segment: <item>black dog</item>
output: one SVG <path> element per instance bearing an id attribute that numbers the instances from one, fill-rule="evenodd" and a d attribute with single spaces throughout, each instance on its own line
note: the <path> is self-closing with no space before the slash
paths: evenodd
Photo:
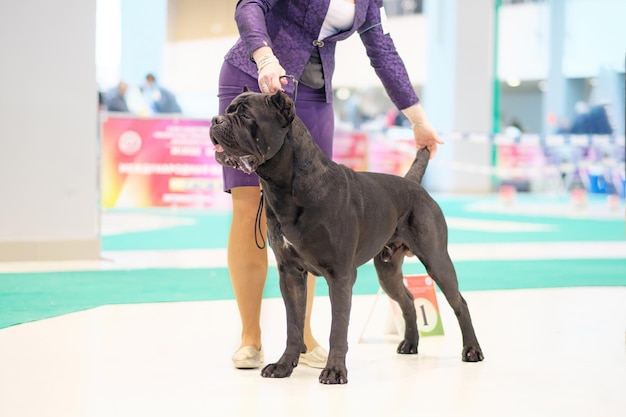
<path id="1" fill-rule="evenodd" d="M 353 285 L 356 279 L 358 267 L 373 258 L 381 286 L 390 297 L 399 303 L 406 323 L 404 338 L 396 350 L 402 354 L 417 354 L 419 336 L 413 297 L 403 283 L 402 265 L 405 255 L 414 254 L 420 259 L 447 299 L 458 319 L 463 337 L 462 361 L 472 362 L 483 361 L 483 355 L 475 334 L 467 305 L 459 291 L 455 270 L 447 251 L 447 226 L 440 208 L 419 183 L 428 164 L 429 154 L 425 148 L 418 151 L 414 162 L 405 178 L 379 173 L 357 172 L 334 162 L 323 154 L 300 119 L 295 114 L 293 102 L 284 92 L 278 92 L 273 95 L 254 93 L 246 90 L 232 101 L 225 115 L 213 117 L 210 134 L 216 149 L 216 159 L 220 164 L 233 167 L 248 173 L 256 172 L 260 178 L 266 207 L 269 240 L 277 261 L 281 291 L 287 311 L 287 345 L 282 357 L 262 370 L 262 376 L 277 378 L 288 377 L 297 365 L 300 353 L 307 351 L 303 341 L 307 271 L 327 279 L 332 310 L 329 358 L 318 380 L 325 384 L 347 384 L 346 356 L 348 348 L 347 338 Z"/>

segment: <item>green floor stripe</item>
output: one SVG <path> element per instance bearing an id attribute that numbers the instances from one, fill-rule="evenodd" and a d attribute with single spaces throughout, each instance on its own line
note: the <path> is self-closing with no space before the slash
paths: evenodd
<path id="1" fill-rule="evenodd" d="M 125 271 L 85 271 L 75 272 L 0 274 L 0 328 L 108 304 L 233 299 L 227 269 L 176 269 L 172 268 Z M 496 196 L 435 196 L 447 218 L 530 223 L 550 226 L 542 232 L 505 232 L 449 228 L 449 243 L 568 242 L 588 242 L 589 246 L 605 241 L 624 241 L 626 229 L 623 216 L 608 218 L 575 218 L 567 196 L 553 198 L 519 194 L 515 206 L 521 213 L 503 210 Z M 572 260 L 456 262 L 461 290 L 479 290 L 589 286 L 626 286 L 626 253 L 625 258 L 616 260 Z M 103 236 L 102 251 L 211 249 L 225 247 L 231 218 L 230 212 L 225 210 L 166 209 L 107 210 L 108 221 L 129 221 L 136 214 L 184 221 L 166 228 Z M 379 289 L 373 266 L 365 265 L 359 269 L 359 278 L 354 289 L 355 294 L 373 294 Z M 276 269 L 271 269 L 265 290 L 265 297 L 280 297 Z M 589 196 L 589 212 L 606 211 L 606 196 Z M 408 274 L 425 272 L 419 264 L 406 264 L 404 273 Z M 317 286 L 318 295 L 327 295 L 325 282 Z"/>
<path id="2" fill-rule="evenodd" d="M 124 271 L 96 271 L 45 273 L 0 274 L 0 328 L 31 321 L 47 318 L 109 304 L 218 300 L 234 299 L 226 268 L 211 269 L 155 269 Z M 590 286 L 626 286 L 626 260 L 549 260 L 545 261 L 520 261 L 456 262 L 461 291 L 480 290 Z M 359 277 L 354 288 L 354 294 L 375 294 L 379 287 L 373 266 L 369 264 L 359 268 Z M 272 268 L 268 276 L 264 297 L 281 297 L 276 270 Z M 424 273 L 421 265 L 409 264 L 405 266 L 405 274 Z M 328 295 L 328 290 L 323 278 L 319 278 L 316 295 Z"/>
<path id="3" fill-rule="evenodd" d="M 140 213 L 172 218 L 182 218 L 192 221 L 194 224 L 174 226 L 169 228 L 112 235 L 102 237 L 102 251 L 143 250 L 196 249 L 226 248 L 231 219 L 230 213 L 217 210 L 207 210 L 203 211 L 189 210 L 143 209 Z M 115 214 L 133 213 L 129 210 L 108 210 Z"/>
<path id="4" fill-rule="evenodd" d="M 539 232 L 501 232 L 478 230 L 449 229 L 449 243 L 487 243 L 512 242 L 623 241 L 626 237 L 626 230 L 623 216 L 610 219 L 595 219 L 567 217 L 567 213 L 571 212 L 567 199 L 541 199 L 519 196 L 519 204 L 526 204 L 531 207 L 539 201 L 543 204 L 560 204 L 563 208 L 563 213 L 558 212 L 554 215 L 529 215 L 517 213 L 476 211 L 472 208 L 478 203 L 485 204 L 490 202 L 495 211 L 499 206 L 497 198 L 481 196 L 464 198 L 454 197 L 438 197 L 437 199 L 446 217 L 464 218 L 468 219 L 513 222 L 526 222 L 550 226 L 551 230 Z M 222 248 L 226 247 L 231 218 L 230 212 L 211 210 L 194 210 L 144 209 L 142 210 L 108 210 L 110 214 L 140 213 L 173 218 L 183 218 L 194 223 L 190 225 L 181 225 L 158 230 L 134 232 L 102 237 L 102 251 Z M 606 204 L 601 197 L 590 197 L 597 211 Z"/>

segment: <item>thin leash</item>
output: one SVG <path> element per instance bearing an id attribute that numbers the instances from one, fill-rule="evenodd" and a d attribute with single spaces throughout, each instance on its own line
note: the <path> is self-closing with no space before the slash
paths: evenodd
<path id="1" fill-rule="evenodd" d="M 263 211 L 264 201 L 264 192 L 261 186 L 260 193 L 260 200 L 256 216 L 255 225 L 255 243 L 258 249 L 262 249 L 266 248 L 266 242 L 262 232 L 261 215 Z M 295 104 L 297 100 L 298 84 L 298 80 L 292 75 L 284 75 L 279 77 L 279 79 L 285 78 L 290 79 L 294 84 L 294 91 L 293 95 L 294 111 L 295 109 Z M 259 244 L 259 237 L 261 242 Z"/>
<path id="2" fill-rule="evenodd" d="M 258 249 L 262 249 L 266 248 L 265 238 L 264 238 L 261 226 L 262 226 L 261 221 L 261 214 L 263 210 L 264 200 L 263 190 L 261 187 L 260 192 L 260 200 L 256 216 L 255 225 L 255 243 Z M 259 237 L 260 235 L 261 244 L 259 244 Z"/>

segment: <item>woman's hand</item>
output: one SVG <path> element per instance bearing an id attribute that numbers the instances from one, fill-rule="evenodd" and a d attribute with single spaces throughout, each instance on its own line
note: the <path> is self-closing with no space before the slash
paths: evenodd
<path id="1" fill-rule="evenodd" d="M 419 103 L 402 110 L 402 112 L 411 122 L 415 142 L 418 149 L 424 147 L 428 148 L 430 155 L 430 160 L 434 157 L 438 149 L 438 145 L 444 143 L 439 136 L 436 130 L 429 122 L 421 105 Z"/>
<path id="2" fill-rule="evenodd" d="M 430 155 L 430 160 L 434 157 L 438 150 L 438 145 L 444 143 L 440 138 L 438 134 L 432 125 L 427 121 L 415 123 L 412 125 L 415 142 L 418 149 L 424 147 L 428 148 Z"/>
<path id="3" fill-rule="evenodd" d="M 282 85 L 287 84 L 288 80 L 280 77 L 286 74 L 286 72 L 277 60 L 275 63 L 268 64 L 259 71 L 258 77 L 258 81 L 261 92 L 266 93 L 272 94 L 282 89 Z"/>
<path id="4" fill-rule="evenodd" d="M 258 76 L 258 84 L 261 92 L 265 93 L 272 94 L 282 89 L 282 85 L 287 84 L 288 80 L 280 77 L 286 74 L 286 72 L 280 64 L 278 60 L 269 47 L 262 47 L 253 52 L 253 58 L 257 64 Z"/>

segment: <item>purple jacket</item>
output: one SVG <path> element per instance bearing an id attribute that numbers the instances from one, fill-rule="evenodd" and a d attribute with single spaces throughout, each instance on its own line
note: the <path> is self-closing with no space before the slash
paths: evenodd
<path id="1" fill-rule="evenodd" d="M 411 84 L 405 67 L 390 36 L 383 33 L 380 11 L 382 0 L 356 0 L 356 10 L 354 24 L 350 30 L 336 34 L 324 40 L 322 44 L 317 40 L 330 0 L 239 0 L 236 7 L 235 18 L 241 36 L 227 54 L 225 59 L 251 76 L 257 78 L 257 67 L 250 57 L 253 51 L 263 46 L 270 46 L 287 73 L 299 79 L 312 52 L 318 46 L 323 67 L 327 102 L 332 102 L 332 77 L 335 65 L 334 53 L 337 41 L 343 40 L 358 31 L 364 45 L 371 64 L 386 90 L 392 102 L 400 109 L 404 109 L 418 102 L 418 98 Z M 290 93 L 293 88 L 291 83 L 284 87 Z"/>

